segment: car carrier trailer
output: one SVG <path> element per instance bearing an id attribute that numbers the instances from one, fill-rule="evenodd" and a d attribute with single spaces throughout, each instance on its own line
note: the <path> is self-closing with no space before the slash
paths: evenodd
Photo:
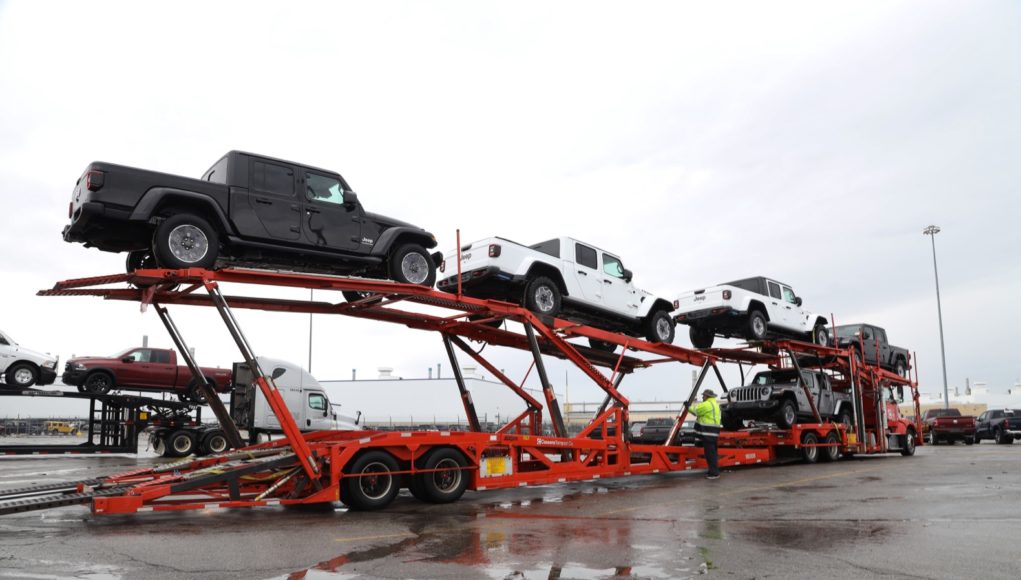
<path id="1" fill-rule="evenodd" d="M 660 364 L 687 364 L 701 368 L 687 401 L 691 402 L 711 371 L 724 386 L 718 363 L 736 359 L 739 354 L 704 352 L 609 332 L 560 319 L 541 319 L 529 310 L 505 302 L 476 299 L 408 284 L 317 275 L 232 269 L 139 270 L 135 273 L 65 281 L 39 293 L 48 296 L 96 296 L 154 306 L 181 352 L 189 351 L 169 316 L 168 305 L 212 306 L 218 312 L 282 425 L 285 438 L 216 455 L 68 484 L 0 491 L 0 514 L 72 504 L 89 504 L 95 514 L 276 505 L 325 504 L 340 501 L 354 509 L 376 509 L 386 507 L 404 486 L 419 500 L 436 503 L 455 501 L 469 488 L 476 491 L 698 469 L 706 466 L 701 448 L 676 445 L 641 445 L 628 441 L 629 400 L 620 391 L 623 378 L 639 369 Z M 270 377 L 262 370 L 232 311 L 237 308 L 303 313 L 334 314 L 381 321 L 438 333 L 450 361 L 471 432 L 298 431 Z M 825 447 L 858 454 L 878 452 L 884 447 L 865 443 L 854 436 L 879 423 L 863 387 L 859 389 L 861 419 L 854 428 L 826 422 L 796 426 L 788 431 L 751 429 L 721 436 L 720 465 L 724 467 L 774 462 L 787 450 Z M 579 435 L 568 437 L 558 402 L 545 369 L 543 355 L 569 360 L 607 394 L 603 405 Z M 524 411 L 495 433 L 483 432 L 457 361 L 458 351 L 476 361 L 522 399 Z M 221 284 L 257 285 L 320 290 L 318 297 L 358 292 L 366 297 L 350 302 L 223 295 Z M 519 384 L 500 371 L 468 342 L 530 351 L 533 361 Z M 814 351 L 832 358 L 825 363 L 864 385 L 863 369 L 852 361 L 843 366 L 840 350 Z M 568 341 L 582 337 L 619 346 L 619 355 Z M 522 387 L 534 369 L 542 386 L 543 402 L 528 394 Z M 739 356 L 780 363 L 776 356 L 747 351 Z M 543 416 L 552 423 L 553 435 L 542 434 Z M 796 362 L 801 345 L 786 343 Z M 868 389 L 875 390 L 884 377 L 871 377 Z"/>

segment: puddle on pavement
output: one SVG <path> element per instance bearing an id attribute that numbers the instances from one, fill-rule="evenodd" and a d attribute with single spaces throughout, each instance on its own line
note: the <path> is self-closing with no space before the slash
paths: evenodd
<path id="1" fill-rule="evenodd" d="M 731 533 L 743 540 L 779 547 L 798 550 L 815 551 L 819 545 L 840 542 L 880 543 L 886 540 L 889 533 L 887 526 L 870 522 L 838 521 L 823 523 L 815 523 L 800 521 L 777 521 L 766 524 L 739 525 L 731 528 Z"/>

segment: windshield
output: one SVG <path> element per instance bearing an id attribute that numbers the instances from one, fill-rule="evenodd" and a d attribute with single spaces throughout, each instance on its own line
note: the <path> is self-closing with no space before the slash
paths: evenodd
<path id="1" fill-rule="evenodd" d="M 847 325 L 845 326 L 837 326 L 835 329 L 837 338 L 844 339 L 856 338 L 860 332 L 861 326 L 859 325 Z"/>
<path id="2" fill-rule="evenodd" d="M 790 383 L 797 383 L 797 373 L 793 371 L 784 372 L 768 371 L 759 373 L 758 372 L 753 381 L 753 385 L 764 385 Z"/>

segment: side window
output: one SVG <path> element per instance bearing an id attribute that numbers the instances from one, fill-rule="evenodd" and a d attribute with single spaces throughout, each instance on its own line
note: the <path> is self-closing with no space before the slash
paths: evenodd
<path id="1" fill-rule="evenodd" d="M 594 269 L 598 269 L 598 264 L 597 253 L 595 249 L 580 244 L 576 244 L 576 262 L 581 265 Z"/>
<path id="2" fill-rule="evenodd" d="M 795 304 L 795 295 L 792 289 L 785 286 L 782 288 L 783 296 L 783 300 L 791 304 Z"/>
<path id="3" fill-rule="evenodd" d="M 0 335 L 0 344 L 9 346 L 10 344 L 6 337 L 2 335 Z"/>
<path id="4" fill-rule="evenodd" d="M 885 330 L 880 329 L 876 329 L 876 333 L 875 331 L 876 336 L 880 343 L 884 344 L 887 343 L 886 337 Z"/>
<path id="5" fill-rule="evenodd" d="M 983 412 L 978 418 L 977 420 L 980 421 L 985 421 L 987 416 L 987 412 Z"/>
<path id="6" fill-rule="evenodd" d="M 152 351 L 151 362 L 155 363 L 164 364 L 170 364 L 170 355 L 169 351 Z"/>
<path id="7" fill-rule="evenodd" d="M 768 288 L 769 294 L 772 298 L 777 299 L 781 299 L 781 292 L 779 284 L 770 281 L 766 284 L 768 284 Z"/>
<path id="8" fill-rule="evenodd" d="M 868 327 L 862 327 L 861 332 L 863 341 L 864 340 L 872 340 L 873 338 L 873 334 L 870 328 Z"/>
<path id="9" fill-rule="evenodd" d="M 138 349 L 128 354 L 126 358 L 130 358 L 137 362 L 150 362 L 151 355 L 151 351 L 148 349 Z"/>
<path id="10" fill-rule="evenodd" d="M 624 276 L 624 269 L 619 259 L 610 255 L 603 253 L 603 272 L 611 276 L 622 279 Z"/>
<path id="11" fill-rule="evenodd" d="M 312 173 L 306 173 L 306 199 L 312 201 L 316 201 L 340 205 L 344 203 L 343 188 L 339 180 L 335 178 L 320 175 Z"/>
<path id="12" fill-rule="evenodd" d="M 210 182 L 223 184 L 227 184 L 227 171 L 228 159 L 226 156 L 222 158 L 215 164 L 203 175 L 201 179 Z"/>
<path id="13" fill-rule="evenodd" d="M 293 172 L 289 167 L 258 161 L 253 161 L 252 181 L 251 186 L 253 190 L 287 196 L 294 196 L 294 183 Z"/>
<path id="14" fill-rule="evenodd" d="M 323 411 L 327 410 L 327 403 L 326 398 L 322 395 L 317 393 L 309 394 L 308 402 L 309 408 L 314 410 Z"/>
<path id="15" fill-rule="evenodd" d="M 990 419 L 998 419 L 1003 417 L 1004 413 L 1001 411 L 993 411 L 992 413 L 991 411 Z"/>

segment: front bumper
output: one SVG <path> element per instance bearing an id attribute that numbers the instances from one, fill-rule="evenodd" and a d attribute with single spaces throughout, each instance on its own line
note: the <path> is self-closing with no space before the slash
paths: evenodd
<path id="1" fill-rule="evenodd" d="M 745 419 L 759 419 L 774 416 L 779 407 L 779 400 L 769 400 L 738 402 L 729 402 L 725 405 L 721 405 L 721 412 Z"/>
<path id="2" fill-rule="evenodd" d="M 40 367 L 39 376 L 38 380 L 36 384 L 42 386 L 49 385 L 54 383 L 57 375 L 55 370 L 50 368 L 44 367 Z"/>
<path id="3" fill-rule="evenodd" d="M 61 379 L 64 384 L 72 386 L 81 386 L 84 382 L 87 371 L 64 370 L 66 371 L 61 375 Z"/>

